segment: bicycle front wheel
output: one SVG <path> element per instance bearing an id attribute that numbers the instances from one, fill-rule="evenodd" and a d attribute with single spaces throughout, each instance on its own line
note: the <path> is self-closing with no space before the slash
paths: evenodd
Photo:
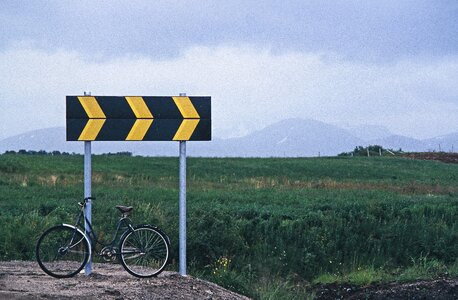
<path id="1" fill-rule="evenodd" d="M 89 245 L 83 234 L 75 228 L 62 225 L 59 225 L 51 228 L 44 232 L 37 242 L 36 249 L 36 258 L 42 270 L 49 275 L 58 278 L 66 278 L 74 276 L 81 271 L 87 262 L 90 254 L 89 249 Z"/>
<path id="2" fill-rule="evenodd" d="M 127 272 L 137 277 L 150 277 L 155 276 L 162 272 L 168 261 L 170 253 L 170 248 L 167 236 L 152 226 L 143 225 L 135 228 L 133 231 L 127 231 L 120 240 L 120 259 L 121 263 Z"/>

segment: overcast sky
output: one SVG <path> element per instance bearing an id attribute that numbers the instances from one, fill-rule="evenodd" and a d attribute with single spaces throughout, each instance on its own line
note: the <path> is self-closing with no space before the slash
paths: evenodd
<path id="1" fill-rule="evenodd" d="M 240 135 L 283 119 L 297 117 L 348 126 L 367 124 L 384 126 L 395 133 L 418 138 L 426 138 L 458 131 L 458 1 L 423 0 L 299 1 L 30 1 L 15 1 L 1 0 L 0 8 L 0 139 L 30 130 L 65 125 L 65 96 L 91 91 L 93 95 L 175 95 L 183 91 L 190 95 L 212 95 L 213 127 L 214 135 L 224 137 Z"/>

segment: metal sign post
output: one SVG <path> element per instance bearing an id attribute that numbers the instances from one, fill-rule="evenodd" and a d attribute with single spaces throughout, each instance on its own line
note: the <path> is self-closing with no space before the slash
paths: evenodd
<path id="1" fill-rule="evenodd" d="M 84 198 L 89 198 L 84 209 L 84 214 L 86 217 L 84 221 L 85 223 L 85 231 L 90 243 L 92 243 L 90 239 L 90 226 L 86 222 L 92 223 L 92 205 L 91 201 L 92 187 L 92 176 L 91 145 L 91 141 L 85 141 L 84 144 Z M 85 266 L 85 275 L 90 275 L 92 272 L 92 257 L 90 256 Z M 84 93 L 85 97 L 87 94 L 85 91 Z"/>
<path id="2" fill-rule="evenodd" d="M 91 159 L 91 141 L 84 141 L 84 147 L 85 150 L 84 155 L 84 197 L 88 199 L 85 208 L 85 215 L 87 219 L 87 223 L 85 219 L 85 230 L 90 242 L 90 234 L 89 236 L 90 228 L 88 222 L 91 223 L 91 207 L 92 205 L 90 197 L 91 197 L 91 176 L 92 172 Z M 90 275 L 92 271 L 92 259 L 90 256 L 85 268 L 85 275 Z"/>
<path id="3" fill-rule="evenodd" d="M 180 275 L 184 276 L 188 275 L 186 273 L 186 141 L 180 141 L 179 144 L 179 271 Z M 186 96 L 186 93 L 179 93 L 180 97 Z"/>
<path id="4" fill-rule="evenodd" d="M 180 154 L 179 159 L 179 271 L 180 275 L 184 276 L 188 275 L 186 273 L 186 141 L 179 141 L 179 150 Z"/>

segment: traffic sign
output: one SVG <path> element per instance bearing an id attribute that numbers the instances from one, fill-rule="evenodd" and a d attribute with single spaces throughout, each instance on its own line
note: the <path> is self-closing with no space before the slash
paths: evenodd
<path id="1" fill-rule="evenodd" d="M 147 96 L 66 96 L 67 141 L 203 141 L 211 141 L 211 97 L 165 96 L 167 97 Z"/>

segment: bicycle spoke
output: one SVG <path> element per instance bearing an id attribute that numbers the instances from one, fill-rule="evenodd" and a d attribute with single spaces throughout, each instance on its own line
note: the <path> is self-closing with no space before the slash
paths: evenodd
<path id="1" fill-rule="evenodd" d="M 121 262 L 126 269 L 133 275 L 141 277 L 149 277 L 154 275 L 160 273 L 165 266 L 168 260 L 169 251 L 169 247 L 164 237 L 155 230 L 149 227 L 136 228 L 135 231 L 127 235 L 121 243 Z"/>

